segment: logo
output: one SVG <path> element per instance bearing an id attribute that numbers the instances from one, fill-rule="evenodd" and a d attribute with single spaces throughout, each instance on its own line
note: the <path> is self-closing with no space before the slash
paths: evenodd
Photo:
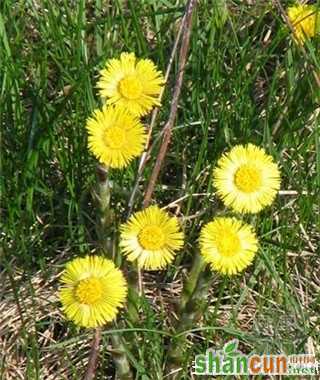
<path id="1" fill-rule="evenodd" d="M 314 355 L 306 354 L 296 354 L 290 355 L 280 354 L 276 355 L 266 354 L 259 355 L 255 354 L 246 355 L 238 350 L 239 341 L 236 339 L 226 343 L 222 350 L 218 350 L 208 349 L 205 354 L 200 354 L 195 357 L 193 374 L 198 375 L 313 375 L 320 374 L 320 362 L 317 361 Z"/>

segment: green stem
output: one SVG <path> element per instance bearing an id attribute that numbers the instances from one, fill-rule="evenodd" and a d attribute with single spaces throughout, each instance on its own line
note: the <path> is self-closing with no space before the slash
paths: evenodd
<path id="1" fill-rule="evenodd" d="M 127 356 L 126 349 L 121 337 L 119 334 L 115 334 L 111 335 L 111 340 L 113 348 L 112 353 L 113 360 L 115 364 L 117 375 L 117 379 L 122 380 L 131 380 L 134 378 L 133 377 L 130 366 Z"/>
<path id="2" fill-rule="evenodd" d="M 97 170 L 98 182 L 96 196 L 98 203 L 98 219 L 96 225 L 96 229 L 100 248 L 109 259 L 114 259 L 112 256 L 112 246 L 115 238 L 112 227 L 114 226 L 115 220 L 112 210 L 110 209 L 111 189 L 111 184 L 108 175 L 108 168 L 98 165 Z M 122 337 L 118 334 L 113 334 L 111 338 L 113 350 L 112 351 L 112 355 L 115 365 L 118 380 L 130 380 L 133 378 L 125 346 L 123 342 Z M 98 355 L 96 352 L 95 363 L 95 366 L 98 360 Z"/>
<path id="3" fill-rule="evenodd" d="M 189 274 L 184 284 L 181 296 L 179 307 L 180 312 L 184 310 L 196 287 L 200 273 L 202 272 L 206 264 L 205 263 L 202 257 L 198 254 L 196 254 Z"/>
<path id="4" fill-rule="evenodd" d="M 176 337 L 171 342 L 167 358 L 166 371 L 169 380 L 179 380 L 182 374 L 181 371 L 182 362 L 183 364 L 184 352 L 183 347 L 186 347 L 186 336 L 184 332 L 190 329 L 200 320 L 207 305 L 207 300 L 208 292 L 212 279 L 212 274 L 210 270 L 208 270 L 201 272 L 200 268 L 203 268 L 203 264 L 201 261 L 195 260 L 195 267 L 191 269 L 192 277 L 184 286 L 190 287 L 188 291 L 184 289 L 183 293 L 188 294 L 193 287 L 193 291 L 189 298 L 184 297 L 183 302 L 185 302 L 184 307 L 180 309 L 180 317 L 179 317 L 176 329 Z"/>
<path id="5" fill-rule="evenodd" d="M 131 324 L 134 325 L 139 321 L 139 307 L 140 301 L 139 302 L 140 295 L 139 297 L 138 280 L 138 274 L 136 269 L 132 266 L 128 274 L 128 303 L 127 310 L 129 318 Z"/>
<path id="6" fill-rule="evenodd" d="M 100 248 L 108 258 L 112 259 L 112 239 L 111 228 L 114 221 L 114 217 L 111 208 L 110 210 L 111 189 L 111 185 L 110 181 L 108 177 L 108 170 L 106 167 L 99 165 L 97 168 L 97 174 L 98 180 L 96 193 L 96 197 L 98 204 L 98 218 L 96 228 Z"/>

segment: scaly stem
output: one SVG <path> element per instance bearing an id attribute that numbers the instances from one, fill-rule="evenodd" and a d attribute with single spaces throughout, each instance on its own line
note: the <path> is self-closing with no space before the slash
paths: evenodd
<path id="1" fill-rule="evenodd" d="M 135 267 L 131 267 L 127 277 L 128 277 L 128 304 L 127 311 L 130 321 L 131 324 L 134 325 L 138 322 L 139 318 L 139 303 L 140 305 L 139 296 L 138 277 L 138 273 Z"/>
<path id="2" fill-rule="evenodd" d="M 197 285 L 198 279 L 200 274 L 204 268 L 205 267 L 205 263 L 202 257 L 198 254 L 196 254 L 190 271 L 186 280 L 183 287 L 179 308 L 180 314 L 185 309 L 186 305 L 191 297 Z"/>
<path id="3" fill-rule="evenodd" d="M 117 334 L 113 334 L 115 335 L 111 335 L 111 339 L 113 348 L 112 355 L 116 367 L 117 373 L 117 378 L 120 380 L 132 380 L 133 378 L 129 363 L 127 357 L 126 350 L 122 340 L 121 336 Z"/>
<path id="4" fill-rule="evenodd" d="M 211 271 L 207 270 L 203 272 L 199 271 L 199 261 L 197 260 L 193 275 L 194 277 L 188 285 L 190 290 L 196 282 L 192 295 L 184 299 L 185 304 L 184 308 L 180 308 L 180 314 L 176 326 L 176 337 L 172 340 L 167 359 L 166 372 L 169 375 L 167 379 L 174 380 L 178 380 L 181 376 L 181 367 L 183 362 L 184 352 L 182 348 L 186 346 L 186 335 L 183 333 L 190 329 L 200 320 L 207 305 L 207 300 L 208 292 L 212 279 L 212 275 Z M 188 295 L 188 292 L 184 293 Z"/>
<path id="5" fill-rule="evenodd" d="M 97 362 L 99 351 L 99 347 L 101 339 L 101 329 L 97 328 L 95 331 L 90 353 L 86 372 L 83 378 L 83 380 L 90 380 L 94 379 Z"/>
<path id="6" fill-rule="evenodd" d="M 111 189 L 111 185 L 108 176 L 108 170 L 105 166 L 99 165 L 97 168 L 97 175 L 98 179 L 97 188 L 95 195 L 98 205 L 98 218 L 96 226 L 96 230 L 97 232 L 99 245 L 103 252 L 109 259 L 113 259 L 112 254 L 112 236 L 110 232 L 114 218 L 112 213 L 110 209 Z"/>
<path id="7" fill-rule="evenodd" d="M 114 237 L 112 231 L 112 227 L 114 223 L 114 215 L 110 209 L 111 189 L 111 184 L 108 175 L 108 169 L 104 166 L 99 165 L 97 169 L 98 182 L 96 196 L 98 203 L 98 211 L 99 217 L 96 224 L 96 230 L 97 232 L 99 245 L 106 256 L 110 259 L 115 259 L 112 256 L 112 244 Z M 116 369 L 118 380 L 127 380 L 132 379 L 131 371 L 124 344 L 120 335 L 114 334 L 111 338 L 113 349 L 112 354 Z M 92 380 L 98 360 L 98 349 L 101 337 L 101 333 L 99 329 L 97 329 L 89 358 L 88 368 L 84 380 Z M 134 315 L 133 308 L 130 314 Z"/>

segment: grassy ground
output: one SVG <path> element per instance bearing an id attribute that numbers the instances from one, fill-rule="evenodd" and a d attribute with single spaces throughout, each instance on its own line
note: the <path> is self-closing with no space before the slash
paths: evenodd
<path id="1" fill-rule="evenodd" d="M 282 173 L 282 191 L 272 206 L 251 220 L 259 232 L 261 248 L 253 266 L 243 275 L 228 279 L 215 275 L 208 306 L 200 325 L 201 329 L 188 334 L 188 343 L 184 348 L 184 379 L 191 379 L 190 370 L 194 356 L 209 347 L 220 347 L 229 339 L 238 338 L 243 352 L 301 353 L 320 350 L 319 317 L 320 308 L 319 207 L 320 164 L 319 93 L 311 69 L 320 70 L 318 51 L 320 39 L 307 45 L 306 58 L 293 43 L 276 7 L 270 1 L 228 0 L 225 24 L 223 20 L 224 11 L 216 8 L 211 0 L 201 0 L 194 19 L 190 51 L 174 134 L 154 198 L 162 207 L 184 196 L 171 210 L 183 218 L 188 240 L 183 253 L 167 273 L 155 273 L 144 276 L 148 301 L 142 304 L 141 320 L 137 327 L 144 330 L 124 333 L 127 339 L 136 338 L 128 353 L 138 379 L 162 379 L 168 340 L 166 334 L 173 321 L 173 309 L 196 247 L 196 239 L 202 223 L 211 219 L 217 206 L 223 210 L 212 189 L 210 171 L 222 152 L 238 143 L 252 142 L 265 147 L 280 164 Z M 139 56 L 152 58 L 165 71 L 184 8 L 184 1 L 162 0 L 94 1 L 2 0 L 0 4 L 0 60 L 1 174 L 1 223 L 3 247 L 1 251 L 0 336 L 0 379 L 79 379 L 86 364 L 91 334 L 65 321 L 58 308 L 56 293 L 58 275 L 65 261 L 96 249 L 94 223 L 96 210 L 90 193 L 95 181 L 95 159 L 88 153 L 84 121 L 99 102 L 95 85 L 98 71 L 108 57 L 117 56 L 123 51 L 133 51 Z M 114 173 L 112 178 L 120 185 L 113 198 L 121 220 L 125 220 L 126 207 L 137 169 L 136 161 L 128 170 Z M 109 331 L 104 333 L 97 378 L 114 378 Z M 154 135 L 155 153 L 158 147 L 157 139 L 168 114 L 177 65 L 175 61 Z M 152 158 L 144 174 L 135 209 L 141 206 L 142 194 L 152 167 Z M 284 8 L 291 2 L 282 0 Z"/>

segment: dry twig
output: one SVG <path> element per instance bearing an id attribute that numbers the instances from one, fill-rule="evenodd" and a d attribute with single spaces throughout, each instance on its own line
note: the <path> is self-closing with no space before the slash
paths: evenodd
<path id="1" fill-rule="evenodd" d="M 157 116 L 159 112 L 159 107 L 156 107 L 152 113 L 150 125 L 148 131 L 147 141 L 146 142 L 144 152 L 140 159 L 138 171 L 135 184 L 131 193 L 130 198 L 128 204 L 128 217 L 131 215 L 136 195 L 143 172 L 150 154 L 152 147 L 150 144 L 152 133 L 156 120 Z M 171 53 L 169 61 L 165 75 L 165 83 L 167 83 L 177 49 L 185 22 L 185 15 L 184 15 L 181 22 Z M 158 101 L 161 102 L 165 88 L 164 86 L 160 93 Z"/>
<path id="2" fill-rule="evenodd" d="M 161 169 L 162 164 L 166 155 L 170 140 L 173 126 L 175 121 L 178 107 L 178 103 L 181 91 L 181 87 L 182 85 L 189 47 L 191 30 L 192 18 L 193 12 L 197 3 L 197 0 L 189 0 L 186 10 L 181 47 L 180 46 L 179 61 L 179 67 L 177 79 L 175 84 L 172 102 L 168 120 L 163 129 L 163 138 L 157 158 L 145 193 L 143 205 L 144 207 L 148 207 Z"/>

